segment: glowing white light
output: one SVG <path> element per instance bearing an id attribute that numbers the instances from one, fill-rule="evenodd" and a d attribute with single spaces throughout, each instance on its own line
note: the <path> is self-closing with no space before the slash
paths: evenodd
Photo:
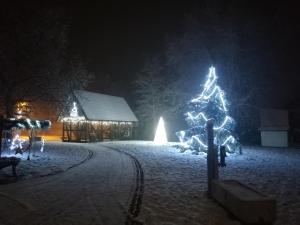
<path id="1" fill-rule="evenodd" d="M 16 150 L 14 149 L 18 148 L 22 149 L 23 148 L 22 145 L 24 142 L 24 140 L 20 139 L 19 135 L 17 133 L 12 140 L 11 142 L 10 149 L 11 150 Z"/>
<path id="2" fill-rule="evenodd" d="M 70 113 L 70 117 L 78 117 L 78 110 L 76 104 L 76 102 L 73 102 L 73 107 Z"/>
<path id="3" fill-rule="evenodd" d="M 224 96 L 224 92 L 222 91 L 220 91 L 219 95 L 221 100 L 224 111 L 228 111 L 227 110 L 223 96 Z"/>
<path id="4" fill-rule="evenodd" d="M 231 119 L 231 117 L 227 116 L 225 116 L 225 118 L 221 125 L 219 127 L 215 127 L 212 129 L 217 130 L 222 129 Z"/>
<path id="5" fill-rule="evenodd" d="M 210 67 L 209 72 L 202 91 L 200 95 L 190 101 L 193 107 L 193 111 L 186 113 L 186 119 L 189 125 L 193 127 L 188 131 L 182 131 L 177 133 L 182 146 L 186 146 L 188 145 L 192 148 L 207 149 L 206 141 L 207 143 L 205 132 L 206 123 L 210 117 L 214 118 L 215 122 L 213 128 L 215 132 L 214 143 L 217 145 L 225 145 L 229 152 L 236 140 L 232 135 L 230 135 L 234 125 L 234 120 L 228 115 L 227 102 L 225 99 L 225 94 L 221 88 L 217 84 L 217 76 L 214 67 Z"/>
<path id="6" fill-rule="evenodd" d="M 162 117 L 160 117 L 159 122 L 157 127 L 155 136 L 154 141 L 155 144 L 166 144 L 168 142 L 167 139 L 166 132 L 164 124 L 164 121 Z"/>
<path id="7" fill-rule="evenodd" d="M 205 121 L 206 123 L 208 120 L 208 118 L 203 114 L 205 113 L 200 112 L 202 113 L 197 114 L 199 115 L 194 116 L 193 117 L 191 113 L 187 113 L 189 119 L 193 120 L 193 121 L 197 119 L 201 116 Z M 224 127 L 227 123 L 228 122 L 233 119 L 230 118 L 232 117 L 226 116 L 225 117 L 225 118 L 220 126 L 215 127 L 212 129 L 217 130 L 218 130 Z"/>
<path id="8" fill-rule="evenodd" d="M 43 137 L 41 140 L 41 147 L 40 152 L 43 152 L 44 150 L 44 146 L 45 142 Z"/>
<path id="9" fill-rule="evenodd" d="M 229 140 L 231 140 L 231 143 L 234 143 L 235 141 L 234 137 L 231 135 L 229 136 L 228 136 L 222 144 L 222 145 L 226 145 Z"/>
<path id="10" fill-rule="evenodd" d="M 207 145 L 202 142 L 198 137 L 194 136 L 192 136 L 192 139 L 196 140 L 202 147 L 207 148 Z"/>
<path id="11" fill-rule="evenodd" d="M 68 117 L 64 117 L 62 120 L 62 121 L 67 122 L 75 122 L 73 123 L 83 121 L 85 120 L 85 117 L 81 116 L 78 116 L 78 110 L 76 104 L 76 102 L 73 102 L 73 108 L 71 109 L 70 116 Z"/>
<path id="12" fill-rule="evenodd" d="M 84 121 L 85 119 L 86 118 L 81 116 L 79 117 L 64 117 L 62 120 L 62 121 L 67 122 L 75 122 Z"/>

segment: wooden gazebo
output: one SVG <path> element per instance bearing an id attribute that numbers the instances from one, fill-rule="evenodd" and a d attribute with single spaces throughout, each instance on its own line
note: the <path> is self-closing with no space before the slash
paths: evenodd
<path id="1" fill-rule="evenodd" d="M 135 132 L 138 120 L 132 111 L 124 98 L 91 92 L 78 90 L 74 92 L 74 98 L 73 109 L 71 105 L 69 114 L 64 116 L 61 120 L 63 123 L 62 140 L 69 142 L 85 142 L 109 140 L 120 139 L 131 139 L 135 137 Z"/>

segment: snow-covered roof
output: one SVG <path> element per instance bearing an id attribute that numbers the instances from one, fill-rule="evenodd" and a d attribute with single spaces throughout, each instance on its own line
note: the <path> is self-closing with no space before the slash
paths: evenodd
<path id="1" fill-rule="evenodd" d="M 91 92 L 78 90 L 73 93 L 74 94 L 83 113 L 87 120 L 96 121 L 117 121 L 136 122 L 138 121 L 136 117 L 129 106 L 124 98 L 120 97 Z"/>
<path id="2" fill-rule="evenodd" d="M 280 130 L 288 130 L 289 128 L 288 110 L 270 109 L 261 109 L 260 114 L 261 126 L 261 130 L 267 130 L 271 131 L 272 129 L 273 131 Z"/>

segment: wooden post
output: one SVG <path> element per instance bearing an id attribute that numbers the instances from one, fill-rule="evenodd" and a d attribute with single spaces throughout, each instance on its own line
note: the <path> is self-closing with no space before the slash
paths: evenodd
<path id="1" fill-rule="evenodd" d="M 28 155 L 27 160 L 30 160 L 31 146 L 32 148 L 33 138 L 33 127 L 30 131 L 29 140 L 28 151 Z"/>
<path id="2" fill-rule="evenodd" d="M 208 181 L 207 179 L 208 187 L 208 195 L 211 196 L 211 190 L 212 180 L 214 179 L 218 179 L 218 163 L 217 150 L 214 144 L 213 124 L 214 123 L 213 119 L 209 119 L 207 122 L 207 147 L 208 145 L 207 154 L 207 175 Z"/>
<path id="3" fill-rule="evenodd" d="M 225 156 L 226 158 L 226 150 L 225 146 L 220 146 L 220 164 L 218 164 L 222 167 L 226 167 Z"/>

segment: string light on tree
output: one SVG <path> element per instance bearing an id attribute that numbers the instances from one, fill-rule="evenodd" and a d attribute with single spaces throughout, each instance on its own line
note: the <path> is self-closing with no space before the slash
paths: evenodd
<path id="1" fill-rule="evenodd" d="M 165 144 L 169 141 L 167 141 L 166 129 L 165 131 L 164 121 L 162 117 L 160 117 L 156 131 L 154 141 L 155 144 Z"/>
<path id="2" fill-rule="evenodd" d="M 206 151 L 207 145 L 206 123 L 209 118 L 214 118 L 214 143 L 219 146 L 224 145 L 228 152 L 233 152 L 236 144 L 236 140 L 232 134 L 235 124 L 235 120 L 228 115 L 228 103 L 225 98 L 225 94 L 223 90 L 217 85 L 217 76 L 214 67 L 210 67 L 208 76 L 202 91 L 200 95 L 193 99 L 189 102 L 189 106 L 191 110 L 185 114 L 187 123 L 189 127 L 188 130 L 176 132 L 183 148 L 188 148 L 198 151 Z"/>
<path id="3" fill-rule="evenodd" d="M 76 104 L 76 102 L 73 102 L 73 108 L 71 110 L 70 117 L 78 117 L 78 110 Z"/>
<path id="4" fill-rule="evenodd" d="M 69 117 L 65 117 L 61 120 L 63 121 L 70 122 L 76 122 L 85 120 L 85 117 L 81 116 L 78 115 L 78 109 L 76 103 L 77 102 L 73 102 L 73 106 L 70 112 L 70 116 Z"/>
<path id="5" fill-rule="evenodd" d="M 24 142 L 25 141 L 20 138 L 19 134 L 16 134 L 12 140 L 11 141 L 10 150 L 14 150 L 18 148 L 21 149 L 23 148 L 22 145 Z"/>

